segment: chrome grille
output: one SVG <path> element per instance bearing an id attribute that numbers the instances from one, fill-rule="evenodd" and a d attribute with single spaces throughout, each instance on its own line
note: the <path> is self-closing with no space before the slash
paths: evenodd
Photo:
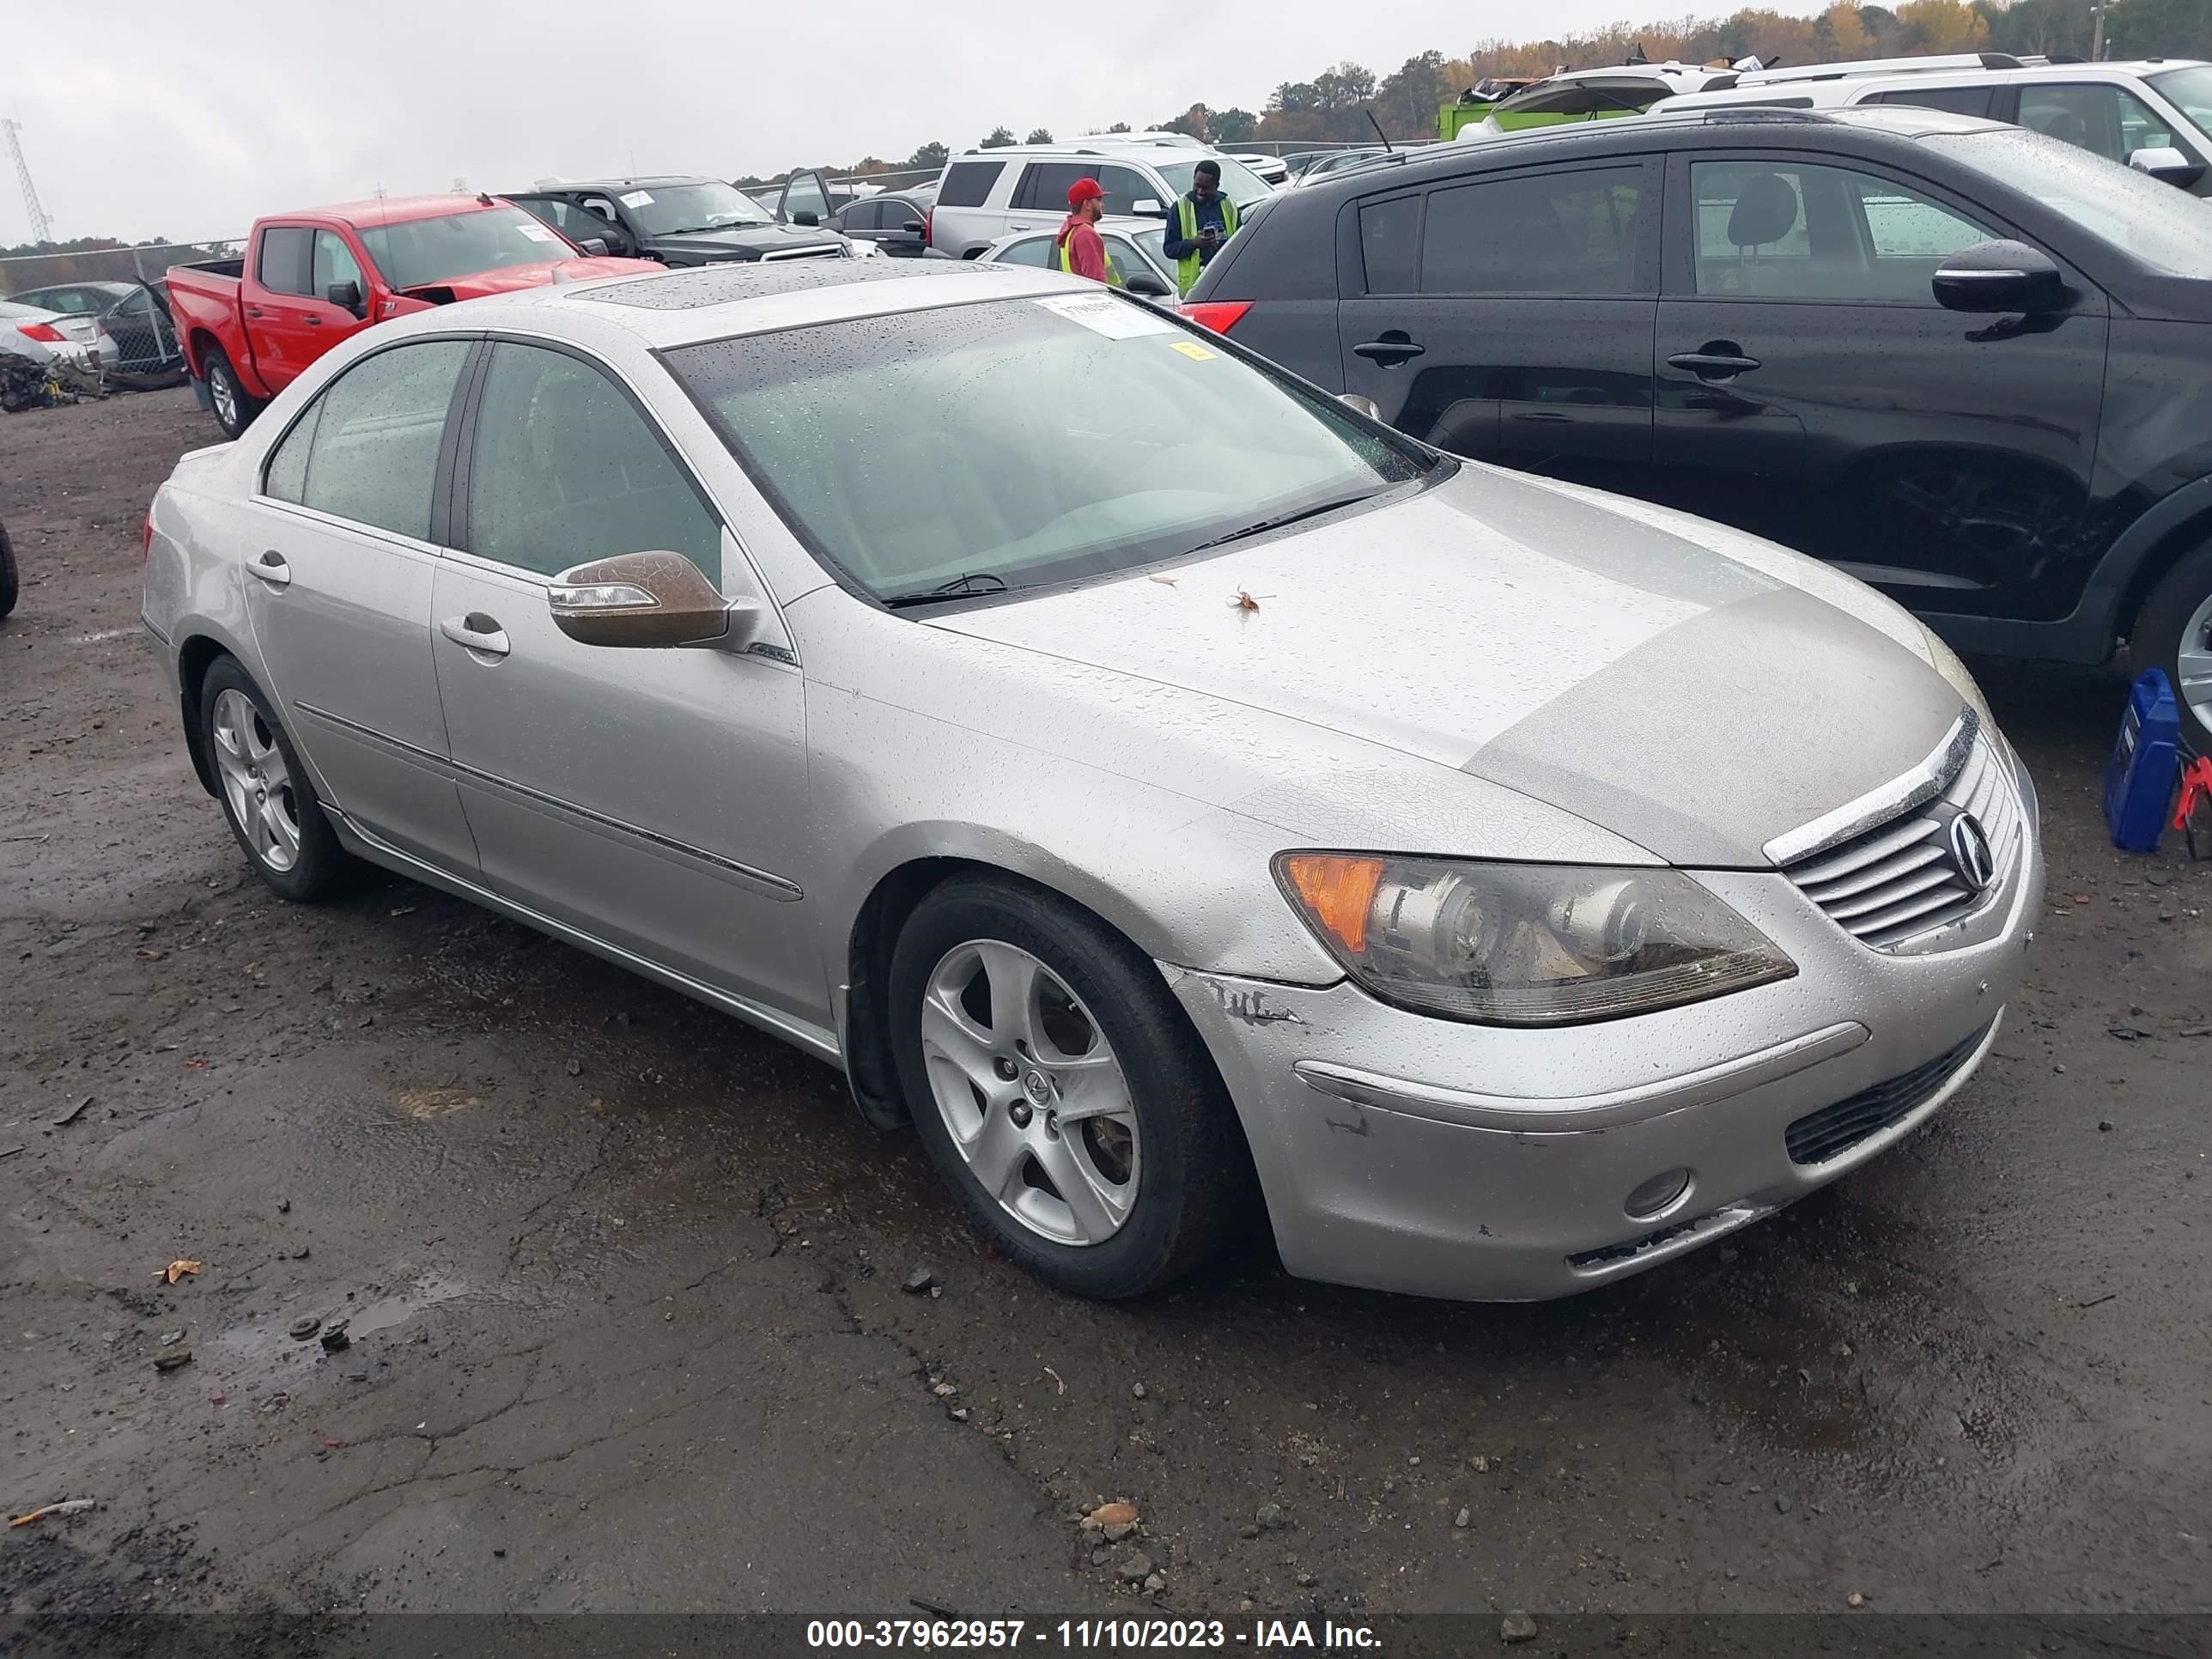
<path id="1" fill-rule="evenodd" d="M 1971 915 L 2002 887 L 2021 858 L 2026 812 L 2001 740 L 1986 732 L 1976 734 L 1958 770 L 1936 795 L 1834 846 L 1785 864 L 1785 872 L 1831 919 L 1872 949 L 1885 950 Z M 1987 835 L 1996 876 L 1986 889 L 1973 888 L 1955 864 L 1949 842 L 1950 823 L 1960 813 L 1972 813 Z"/>

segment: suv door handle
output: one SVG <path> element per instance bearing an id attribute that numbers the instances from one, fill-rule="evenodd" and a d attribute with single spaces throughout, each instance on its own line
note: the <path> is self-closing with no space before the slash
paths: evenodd
<path id="1" fill-rule="evenodd" d="M 1761 368 L 1760 361 L 1741 354 L 1741 349 L 1730 341 L 1709 342 L 1697 351 L 1676 354 L 1667 360 L 1670 367 L 1692 373 L 1708 381 L 1723 380 Z"/>
<path id="2" fill-rule="evenodd" d="M 1395 367 L 1425 353 L 1425 348 L 1411 341 L 1410 337 L 1401 331 L 1389 331 L 1374 341 L 1357 344 L 1352 348 L 1353 353 L 1384 367 Z"/>
<path id="3" fill-rule="evenodd" d="M 289 563 L 282 555 L 274 550 L 265 550 L 248 565 L 250 572 L 272 587 L 280 588 L 289 586 L 293 578 Z"/>
<path id="4" fill-rule="evenodd" d="M 501 659 L 509 654 L 511 647 L 507 635 L 494 619 L 483 614 L 472 612 L 462 617 L 445 619 L 441 624 L 441 632 L 447 638 L 475 653 Z"/>

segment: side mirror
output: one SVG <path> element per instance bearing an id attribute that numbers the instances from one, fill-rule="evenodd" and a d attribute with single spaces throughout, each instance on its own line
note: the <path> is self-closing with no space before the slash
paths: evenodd
<path id="1" fill-rule="evenodd" d="M 1974 246 L 1945 258 L 1931 280 L 1932 293 L 1939 304 L 1952 310 L 1975 313 L 2045 312 L 2063 307 L 2069 297 L 2060 270 L 2046 255 L 2025 243 L 1999 239 Z"/>
<path id="2" fill-rule="evenodd" d="M 1162 205 L 1157 199 L 1150 198 L 1140 198 L 1133 200 L 1131 205 L 1131 211 L 1134 214 L 1143 215 L 1147 214 L 1157 215 L 1163 212 Z"/>
<path id="3" fill-rule="evenodd" d="M 2205 167 L 2190 161 L 2183 152 L 2172 147 L 2162 146 L 2135 149 L 2128 157 L 2128 167 L 2162 182 L 2185 186 L 2193 184 L 2203 175 Z"/>
<path id="4" fill-rule="evenodd" d="M 609 246 L 605 238 L 591 237 L 580 240 L 577 245 L 580 252 L 588 256 L 603 257 L 609 253 Z"/>
<path id="5" fill-rule="evenodd" d="M 790 222 L 798 226 L 811 228 L 819 226 L 819 216 L 811 210 L 800 210 L 793 212 Z"/>
<path id="6" fill-rule="evenodd" d="M 1139 271 L 1127 276 L 1123 284 L 1125 291 L 1132 295 L 1148 299 L 1163 299 L 1171 297 L 1173 291 L 1170 286 L 1155 275 L 1148 271 Z"/>
<path id="7" fill-rule="evenodd" d="M 346 310 L 358 318 L 363 314 L 364 309 L 361 289 L 357 282 L 348 281 L 329 284 L 325 296 L 328 303 Z"/>
<path id="8" fill-rule="evenodd" d="M 741 652 L 750 643 L 761 610 L 753 600 L 727 600 L 690 560 L 675 552 L 644 550 L 576 566 L 554 577 L 547 595 L 554 624 L 568 637 L 585 645 L 634 648 L 691 647 Z"/>
<path id="9" fill-rule="evenodd" d="M 1373 399 L 1363 394 L 1347 392 L 1337 395 L 1337 401 L 1372 420 L 1379 422 L 1382 419 L 1379 407 Z"/>
<path id="10" fill-rule="evenodd" d="M 926 234 L 926 226 L 921 220 L 909 220 L 900 228 L 904 234 L 918 237 Z"/>

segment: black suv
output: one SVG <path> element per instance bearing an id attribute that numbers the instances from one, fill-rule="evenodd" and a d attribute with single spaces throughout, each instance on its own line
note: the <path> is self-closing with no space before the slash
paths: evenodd
<path id="1" fill-rule="evenodd" d="M 1747 109 L 1650 115 L 1443 146 L 1378 161 L 1259 205 L 1189 295 L 1193 316 L 1330 390 L 1373 401 L 1383 420 L 1446 450 L 1689 509 L 1813 553 L 1884 589 L 1963 650 L 2084 662 L 2103 661 L 2122 639 L 2167 672 L 2193 715 L 2197 745 L 2212 750 L 2212 214 L 2203 202 L 2055 139 L 1943 112 L 1887 107 L 1826 113 Z"/>
<path id="2" fill-rule="evenodd" d="M 672 266 L 840 254 L 848 246 L 844 238 L 810 223 L 779 223 L 761 204 L 725 181 L 703 177 L 659 177 L 590 181 L 566 181 L 503 195 L 580 246 L 596 240 L 611 254 L 652 258 Z"/>

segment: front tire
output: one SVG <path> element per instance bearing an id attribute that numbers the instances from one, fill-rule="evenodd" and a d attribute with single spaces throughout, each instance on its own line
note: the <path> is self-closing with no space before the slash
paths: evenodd
<path id="1" fill-rule="evenodd" d="M 1226 1092 L 1205 1050 L 1150 961 L 1126 940 L 1060 896 L 1003 877 L 957 876 L 926 896 L 900 933 L 889 975 L 893 1042 L 902 1084 L 922 1143 L 974 1224 L 1038 1279 L 1078 1295 L 1113 1299 L 1145 1294 L 1188 1273 L 1218 1247 L 1237 1216 L 1248 1165 Z"/>
<path id="2" fill-rule="evenodd" d="M 234 659 L 222 657 L 210 666 L 203 683 L 200 701 L 200 734 L 229 826 L 258 874 L 276 894 L 293 902 L 313 902 L 349 887 L 361 866 L 338 842 L 304 769 L 267 699 Z"/>
<path id="3" fill-rule="evenodd" d="M 2138 616 L 2132 642 L 2138 668 L 2154 665 L 2162 668 L 2172 685 L 2180 711 L 2184 739 L 2198 752 L 2212 753 L 2212 543 L 2185 554 L 2150 592 Z"/>
<path id="4" fill-rule="evenodd" d="M 228 437 L 235 440 L 248 428 L 264 405 L 245 391 L 229 359 L 220 346 L 210 344 L 206 348 L 204 368 L 216 418 Z"/>

